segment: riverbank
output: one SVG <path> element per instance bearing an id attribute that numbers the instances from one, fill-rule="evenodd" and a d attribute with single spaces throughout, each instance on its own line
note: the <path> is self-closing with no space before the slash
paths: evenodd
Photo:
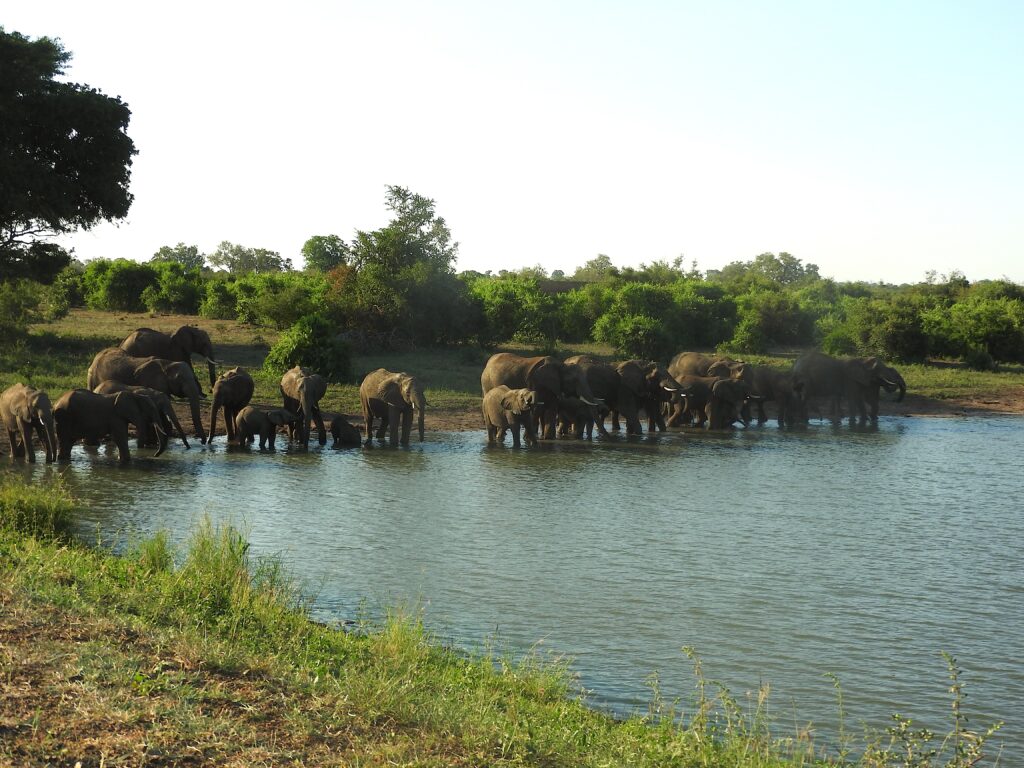
<path id="1" fill-rule="evenodd" d="M 195 324 L 210 333 L 221 371 L 240 364 L 256 376 L 255 404 L 278 405 L 280 401 L 276 378 L 259 376 L 259 369 L 278 332 L 230 321 L 212 320 L 195 316 L 132 314 L 77 309 L 57 322 L 34 325 L 28 338 L 17 340 L 0 351 L 0 389 L 20 380 L 49 392 L 54 399 L 66 390 L 85 385 L 85 373 L 96 351 L 117 344 L 136 327 L 151 327 L 168 333 L 183 324 Z M 1006 366 L 998 372 L 978 372 L 940 360 L 925 364 L 897 365 L 908 384 L 908 394 L 901 404 L 883 395 L 881 414 L 901 416 L 982 416 L 994 413 L 1024 414 L 1024 366 Z M 426 429 L 448 431 L 483 430 L 479 410 L 479 376 L 489 353 L 471 346 L 443 349 L 384 351 L 354 355 L 352 367 L 356 382 L 367 372 L 379 367 L 410 372 L 423 381 L 430 406 L 426 411 Z M 356 424 L 362 423 L 357 383 L 331 385 L 321 405 L 327 413 L 343 413 Z M 585 353 L 614 360 L 613 350 L 600 345 L 584 344 L 558 349 L 560 356 Z M 753 362 L 787 367 L 798 352 L 784 351 L 772 356 L 751 356 Z M 191 420 L 186 406 L 177 406 L 184 425 L 189 429 Z M 538 353 L 525 347 L 510 346 L 501 348 L 529 355 Z M 208 400 L 203 411 L 204 424 L 209 424 Z M 207 392 L 210 384 L 204 377 L 201 382 Z"/>
<path id="2" fill-rule="evenodd" d="M 0 484 L 0 765 L 296 765 L 793 766 L 825 763 L 826 747 L 813 743 L 813 729 L 804 724 L 789 735 L 768 717 L 767 688 L 741 708 L 695 668 L 693 699 L 678 706 L 652 695 L 650 713 L 619 721 L 590 708 L 565 664 L 552 659 L 467 655 L 441 645 L 412 617 L 397 616 L 378 626 L 329 627 L 310 621 L 305 600 L 278 562 L 255 560 L 237 531 L 201 523 L 185 552 L 174 552 L 160 534 L 118 558 L 62 536 L 76 505 L 60 488 L 37 489 L 9 479 Z M 946 742 L 932 763 L 923 754 L 943 740 L 924 741 L 917 733 L 844 735 L 826 754 L 868 766 L 898 765 L 909 754 L 920 765 L 973 765 L 976 739 L 957 721 L 959 736 Z"/>

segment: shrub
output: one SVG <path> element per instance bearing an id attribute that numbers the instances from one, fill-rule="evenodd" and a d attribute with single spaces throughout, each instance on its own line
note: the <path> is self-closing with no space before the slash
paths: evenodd
<path id="1" fill-rule="evenodd" d="M 279 376 L 296 365 L 307 367 L 332 382 L 339 383 L 347 381 L 351 375 L 351 352 L 349 347 L 339 336 L 335 327 L 323 315 L 316 314 L 303 317 L 284 333 L 268 352 L 262 369 L 270 376 Z"/>
<path id="2" fill-rule="evenodd" d="M 184 314 L 195 314 L 198 310 L 203 292 L 201 275 L 198 269 L 189 269 L 177 262 L 150 262 L 157 275 L 157 282 L 143 290 L 142 301 L 151 312 L 174 312 Z"/>
<path id="3" fill-rule="evenodd" d="M 93 309 L 140 312 L 145 309 L 142 297 L 146 289 L 158 284 L 158 273 L 152 265 L 139 263 L 125 259 L 118 259 L 114 261 L 99 260 L 88 263 L 83 278 L 87 289 L 86 302 Z"/>
<path id="4" fill-rule="evenodd" d="M 213 319 L 234 319 L 238 318 L 237 305 L 237 297 L 231 283 L 225 280 L 217 279 L 210 279 L 205 286 L 205 295 L 199 307 L 199 314 L 205 317 Z"/>
<path id="5" fill-rule="evenodd" d="M 610 312 L 602 316 L 595 325 L 594 334 L 597 340 L 613 345 L 618 352 L 628 357 L 658 360 L 668 359 L 673 352 L 675 343 L 661 322 L 650 316 L 641 314 L 622 315 Z"/>

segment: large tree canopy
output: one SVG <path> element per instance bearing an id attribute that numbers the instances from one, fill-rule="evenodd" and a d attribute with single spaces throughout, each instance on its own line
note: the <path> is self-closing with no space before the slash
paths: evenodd
<path id="1" fill-rule="evenodd" d="M 126 217 L 133 197 L 128 190 L 132 158 L 137 151 L 126 132 L 131 112 L 125 103 L 86 85 L 59 81 L 71 57 L 58 40 L 45 37 L 33 40 L 0 27 L 0 190 L 0 277 L 33 271 L 34 255 L 45 253 L 32 245 L 47 237 Z"/>

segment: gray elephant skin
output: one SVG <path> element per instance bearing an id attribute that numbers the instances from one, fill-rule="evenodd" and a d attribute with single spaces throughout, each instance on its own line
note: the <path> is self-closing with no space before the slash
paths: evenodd
<path id="1" fill-rule="evenodd" d="M 214 383 L 212 393 L 212 401 L 209 431 L 209 438 L 212 442 L 216 432 L 217 413 L 222 410 L 228 443 L 235 442 L 235 419 L 239 412 L 250 403 L 254 390 L 254 381 L 245 369 L 240 367 L 235 367 L 220 375 Z"/>
<path id="2" fill-rule="evenodd" d="M 253 406 L 246 406 L 239 411 L 235 418 L 234 432 L 238 444 L 245 446 L 253 443 L 257 436 L 259 440 L 259 449 L 268 448 L 274 451 L 277 431 L 279 427 L 292 425 L 299 417 L 295 412 L 283 408 L 264 411 Z"/>
<path id="3" fill-rule="evenodd" d="M 424 412 L 427 405 L 422 387 L 416 377 L 403 372 L 394 372 L 381 368 L 368 373 L 362 380 L 359 391 L 366 432 L 366 445 L 372 445 L 373 433 L 373 422 L 375 417 L 381 420 L 377 435 L 377 439 L 383 439 L 385 429 L 389 430 L 391 445 L 408 445 L 414 411 L 417 418 L 417 426 L 420 442 L 424 440 Z M 397 432 L 401 426 L 401 438 Z"/>
<path id="4" fill-rule="evenodd" d="M 0 415 L 9 438 L 11 458 L 26 456 L 28 461 L 34 463 L 36 459 L 32 437 L 34 431 L 43 447 L 47 464 L 53 462 L 57 452 L 57 443 L 51 403 L 46 393 L 18 382 L 0 394 Z"/>
<path id="5" fill-rule="evenodd" d="M 82 440 L 88 445 L 97 445 L 109 435 L 117 446 L 121 464 L 128 463 L 131 458 L 129 447 L 129 423 L 138 429 L 147 429 L 149 425 L 158 433 L 162 430 L 156 409 L 147 398 L 129 391 L 106 395 L 96 393 L 86 389 L 76 389 L 63 394 L 53 408 L 59 460 L 68 460 L 75 442 Z M 158 456 L 163 452 L 161 447 L 154 455 Z"/>
<path id="6" fill-rule="evenodd" d="M 301 366 L 295 366 L 283 375 L 280 384 L 284 409 L 297 415 L 297 426 L 292 436 L 305 447 L 308 448 L 312 423 L 317 427 L 319 445 L 326 444 L 327 434 L 320 409 L 319 402 L 326 393 L 327 383 L 323 377 Z"/>
<path id="7" fill-rule="evenodd" d="M 898 391 L 897 402 L 902 401 L 906 391 L 906 385 L 901 375 L 894 369 L 886 365 L 876 357 L 836 358 L 820 352 L 809 352 L 795 360 L 792 373 L 794 390 L 798 396 L 801 422 L 807 422 L 807 405 L 814 398 L 824 398 L 828 404 L 828 413 L 833 423 L 838 424 L 843 420 L 842 401 L 846 399 L 851 423 L 859 416 L 862 423 L 877 421 L 880 391 L 883 387 L 888 392 Z"/>
<path id="8" fill-rule="evenodd" d="M 524 357 L 510 353 L 496 353 L 489 358 L 481 375 L 481 388 L 484 395 L 496 386 L 504 385 L 512 389 L 526 388 L 535 392 L 543 407 L 539 409 L 539 418 L 544 439 L 555 439 L 558 404 L 560 397 L 574 395 L 589 405 L 597 406 L 597 400 L 591 391 L 585 375 L 580 366 L 563 362 L 552 356 Z"/>
<path id="9" fill-rule="evenodd" d="M 163 392 L 168 395 L 188 399 L 194 429 L 201 443 L 205 444 L 207 438 L 201 417 L 199 403 L 203 393 L 194 372 L 187 363 L 153 357 L 132 357 L 118 347 L 103 349 L 95 356 L 89 368 L 87 379 L 89 389 L 93 389 L 104 381 L 109 380 L 131 385 L 143 386 Z"/>
<path id="10" fill-rule="evenodd" d="M 187 438 L 174 410 L 169 396 L 162 392 L 151 388 L 134 385 L 128 385 L 113 381 L 107 380 L 94 387 L 93 391 L 98 394 L 114 394 L 125 391 L 129 391 L 146 398 L 152 403 L 158 414 L 163 432 L 151 435 L 147 422 L 137 427 L 139 449 L 152 443 L 154 438 L 162 451 L 166 448 L 168 437 L 176 432 L 180 437 L 186 450 L 190 448 Z"/>
<path id="11" fill-rule="evenodd" d="M 707 425 L 708 429 L 717 430 L 730 428 L 737 422 L 742 423 L 745 427 L 749 425 L 749 417 L 745 414 L 749 413 L 748 403 L 752 401 L 759 401 L 760 397 L 752 394 L 746 382 L 739 379 L 727 378 L 719 378 L 711 387 L 711 395 L 705 406 Z"/>
<path id="12" fill-rule="evenodd" d="M 664 431 L 666 426 L 662 411 L 663 404 L 669 403 L 678 393 L 680 385 L 668 370 L 653 361 L 639 360 L 629 360 L 617 364 L 616 369 L 625 381 L 642 380 L 641 386 L 643 394 L 638 400 L 639 408 L 648 416 L 648 431 L 659 430 Z M 613 429 L 618 427 L 613 413 Z"/>
<path id="13" fill-rule="evenodd" d="M 537 440 L 534 428 L 533 410 L 540 405 L 535 392 L 527 388 L 511 389 L 504 385 L 498 385 L 487 392 L 483 397 L 481 407 L 489 444 L 503 442 L 506 431 L 511 430 L 514 448 L 521 447 L 520 427 L 523 431 L 523 437 L 528 445 L 535 445 Z"/>
<path id="14" fill-rule="evenodd" d="M 791 372 L 784 371 L 770 366 L 758 364 L 753 368 L 752 392 L 761 398 L 757 403 L 757 416 L 759 424 L 764 424 L 767 420 L 764 402 L 774 401 L 778 426 L 790 426 L 794 423 L 797 409 L 796 394 L 793 389 L 793 381 Z"/>
<path id="15" fill-rule="evenodd" d="M 130 355 L 136 357 L 153 357 L 186 363 L 192 369 L 192 354 L 198 355 L 206 360 L 211 388 L 215 384 L 216 368 L 211 340 L 207 332 L 194 326 L 183 325 L 170 334 L 147 328 L 139 328 L 134 331 L 119 344 L 120 348 Z"/>

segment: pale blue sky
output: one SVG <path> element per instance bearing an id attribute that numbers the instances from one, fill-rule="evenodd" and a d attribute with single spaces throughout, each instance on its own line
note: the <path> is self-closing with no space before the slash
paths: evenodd
<path id="1" fill-rule="evenodd" d="M 222 3 L 34 2 L 5 6 L 0 22 L 8 31 L 59 37 L 74 55 L 69 77 L 123 97 L 134 112 L 129 130 L 140 152 L 133 168 L 134 205 L 126 222 L 69 238 L 78 256 L 147 259 L 160 247 L 183 241 L 209 253 L 223 240 L 276 250 L 296 261 L 302 244 L 312 234 L 351 234 L 385 224 L 384 185 L 399 184 L 434 199 L 460 244 L 459 269 L 495 270 L 539 264 L 568 272 L 601 252 L 621 266 L 683 256 L 703 270 L 783 249 L 841 280 L 921 281 L 928 270 L 962 270 L 971 280 L 1004 277 L 1024 283 L 1024 2 L 516 2 Z"/>

